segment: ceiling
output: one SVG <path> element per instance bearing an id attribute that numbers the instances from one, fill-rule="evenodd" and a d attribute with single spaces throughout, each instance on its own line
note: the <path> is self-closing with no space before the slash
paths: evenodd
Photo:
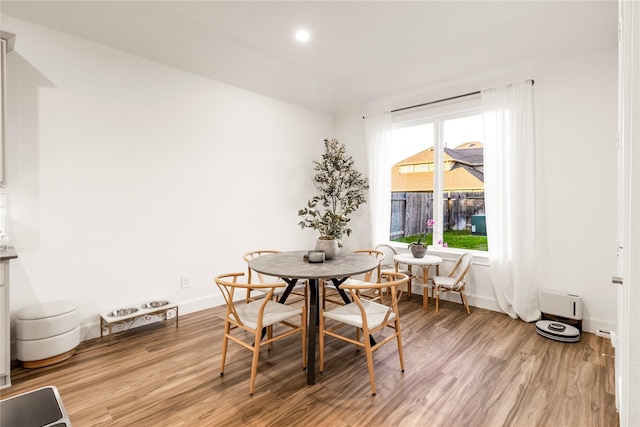
<path id="1" fill-rule="evenodd" d="M 505 65 L 534 60 L 542 61 L 613 46 L 617 43 L 617 4 L 615 0 L 593 1 L 286 1 L 0 1 L 1 13 L 38 24 L 239 87 L 330 114 L 356 109 L 373 100 L 397 95 Z M 303 26 L 311 33 L 311 41 L 303 46 L 294 40 L 293 33 Z M 15 48 L 19 52 L 19 33 Z"/>

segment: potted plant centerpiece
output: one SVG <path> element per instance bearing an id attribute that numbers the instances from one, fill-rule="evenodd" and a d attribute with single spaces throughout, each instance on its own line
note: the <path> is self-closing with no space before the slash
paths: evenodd
<path id="1" fill-rule="evenodd" d="M 356 211 L 362 203 L 366 203 L 365 191 L 369 188 L 367 179 L 355 169 L 353 158 L 346 153 L 346 149 L 344 144 L 335 139 L 324 139 L 325 151 L 321 161 L 313 161 L 316 173 L 314 177 L 314 184 L 319 193 L 307 202 L 307 206 L 297 212 L 303 219 L 299 224 L 303 229 L 307 227 L 317 230 L 320 234 L 315 250 L 325 250 L 325 258 L 330 259 L 338 253 L 339 240 L 345 235 L 349 236 L 352 231 L 349 227 L 349 215 Z"/>
<path id="2" fill-rule="evenodd" d="M 427 244 L 426 240 L 428 235 L 434 224 L 434 220 L 431 218 L 426 221 L 426 230 L 423 234 L 419 236 L 416 242 L 410 243 L 409 247 L 412 254 L 415 258 L 422 258 L 426 253 L 427 248 L 426 245 Z"/>

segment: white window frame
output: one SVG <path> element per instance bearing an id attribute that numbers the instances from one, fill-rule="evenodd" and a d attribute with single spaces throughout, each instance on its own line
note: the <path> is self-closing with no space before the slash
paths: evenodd
<path id="1" fill-rule="evenodd" d="M 434 210 L 433 215 L 434 223 L 433 234 L 444 236 L 443 232 L 444 204 L 443 196 L 444 178 L 444 121 L 482 114 L 482 110 L 479 96 L 464 101 L 419 111 L 413 111 L 407 114 L 398 114 L 393 117 L 392 130 L 426 124 L 434 124 L 434 131 Z M 434 243 L 430 250 L 432 252 L 446 254 L 457 254 L 469 250 L 460 248 L 449 248 L 441 247 Z M 489 256 L 487 251 L 472 250 L 475 256 L 482 258 Z M 406 244 L 389 241 L 390 245 L 403 248 Z"/>

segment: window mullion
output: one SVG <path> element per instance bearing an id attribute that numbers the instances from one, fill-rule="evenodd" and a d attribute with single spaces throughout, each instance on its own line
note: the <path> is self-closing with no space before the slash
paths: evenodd
<path id="1" fill-rule="evenodd" d="M 438 241 L 443 239 L 443 191 L 444 185 L 443 181 L 444 155 L 444 143 L 443 139 L 444 131 L 444 121 L 438 118 L 434 124 L 434 164 L 435 168 L 434 172 L 433 203 L 433 217 L 434 221 L 433 236 L 433 245 L 436 246 Z"/>

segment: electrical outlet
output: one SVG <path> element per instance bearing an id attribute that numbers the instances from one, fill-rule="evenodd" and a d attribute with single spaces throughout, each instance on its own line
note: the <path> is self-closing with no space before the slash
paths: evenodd
<path id="1" fill-rule="evenodd" d="M 190 276 L 186 275 L 182 275 L 181 278 L 181 288 L 183 289 L 190 288 L 191 280 L 190 281 Z"/>

